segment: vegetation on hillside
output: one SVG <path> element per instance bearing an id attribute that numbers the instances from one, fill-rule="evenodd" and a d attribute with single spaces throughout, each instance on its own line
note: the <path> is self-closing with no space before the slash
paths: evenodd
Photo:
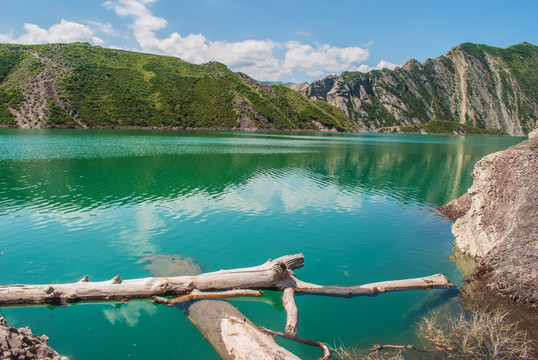
<path id="1" fill-rule="evenodd" d="M 519 44 L 508 47 L 504 49 L 486 45 L 467 43 L 461 44 L 459 47 L 466 52 L 479 59 L 485 62 L 485 54 L 486 52 L 494 56 L 501 58 L 516 78 L 518 82 L 527 92 L 538 95 L 538 74 L 536 70 L 538 67 L 538 47 L 527 42 L 524 42 Z"/>
<path id="2" fill-rule="evenodd" d="M 355 131 L 355 125 L 339 111 L 326 103 L 308 100 L 292 90 L 282 85 L 263 85 L 243 75 L 235 74 L 222 64 L 214 62 L 201 65 L 190 64 L 177 58 L 101 48 L 83 43 L 69 44 L 33 45 L 14 45 L 0 44 L 0 124 L 15 125 L 15 118 L 8 109 L 20 109 L 23 103 L 29 105 L 43 98 L 44 118 L 35 120 L 43 126 L 56 126 L 73 127 L 80 126 L 74 117 L 87 127 L 135 126 L 148 127 L 218 128 L 240 128 L 239 117 L 245 116 L 259 129 L 296 129 L 317 130 L 314 120 L 326 127 L 341 131 Z M 51 75 L 56 98 L 43 79 Z"/>
<path id="3" fill-rule="evenodd" d="M 475 129 L 490 129 L 500 128 L 513 135 L 526 134 L 534 129 L 538 120 L 538 47 L 529 43 L 523 43 L 503 49 L 484 45 L 465 43 L 454 48 L 445 56 L 427 60 L 422 63 L 412 59 L 404 65 L 393 70 L 386 69 L 374 70 L 364 73 L 357 71 L 343 73 L 339 76 L 330 76 L 305 87 L 301 87 L 301 91 L 309 98 L 324 98 L 345 111 L 354 122 L 363 129 L 373 131 L 380 128 L 395 126 L 410 126 L 414 124 L 424 124 L 434 121 L 449 121 L 458 124 L 463 123 L 471 127 L 463 130 L 468 133 L 484 133 Z M 439 122 L 429 126 L 429 132 L 453 132 L 446 126 L 439 127 Z"/>
<path id="4" fill-rule="evenodd" d="M 84 43 L 68 44 L 30 45 L 0 44 L 0 126 L 21 126 L 21 117 L 29 127 L 151 127 L 289 130 L 319 130 L 356 131 L 360 127 L 372 130 L 399 125 L 404 132 L 487 134 L 506 134 L 500 130 L 487 130 L 487 105 L 475 91 L 477 86 L 485 87 L 493 99 L 498 99 L 510 114 L 516 114 L 524 129 L 530 129 L 536 121 L 538 97 L 538 47 L 526 42 L 503 49 L 488 46 L 466 43 L 456 48 L 483 65 L 483 69 L 493 72 L 486 58 L 493 56 L 503 64 L 495 76 L 500 88 L 487 78 L 479 84 L 467 84 L 467 98 L 473 100 L 471 113 L 459 114 L 461 95 L 454 95 L 456 65 L 448 55 L 420 63 L 411 59 L 404 67 L 394 70 L 373 70 L 368 73 L 343 72 L 339 84 L 349 117 L 324 101 L 309 100 L 282 84 L 259 83 L 245 75 L 233 73 L 225 65 L 214 62 L 201 65 L 192 64 L 177 58 L 101 48 Z"/>

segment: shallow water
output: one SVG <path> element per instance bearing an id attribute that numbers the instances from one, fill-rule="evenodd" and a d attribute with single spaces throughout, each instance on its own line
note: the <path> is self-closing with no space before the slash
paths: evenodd
<path id="1" fill-rule="evenodd" d="M 93 281 L 109 279 L 119 273 L 123 279 L 149 276 L 139 259 L 154 254 L 178 254 L 196 259 L 204 271 L 257 265 L 270 258 L 297 252 L 305 253 L 305 267 L 295 273 L 303 280 L 325 284 L 347 285 L 444 273 L 453 281 L 461 281 L 461 275 L 448 258 L 452 248 L 451 224 L 434 209 L 464 193 L 472 183 L 470 172 L 481 157 L 519 142 L 524 138 L 428 135 L 364 134 L 332 134 L 98 130 L 26 130 L 0 129 L 0 254 L 0 284 L 73 282 L 88 274 Z M 79 359 L 131 359 L 172 358 L 214 359 L 218 356 L 180 311 L 144 301 L 133 301 L 126 305 L 97 304 L 52 308 L 0 309 L 12 326 L 30 326 L 36 334 L 46 333 L 51 339 L 49 344 L 61 353 Z M 456 295 L 453 291 L 437 290 L 383 294 L 374 298 L 345 299 L 310 296 L 297 297 L 300 316 L 299 335 L 333 344 L 364 346 L 408 338 L 418 315 Z M 279 303 L 280 293 L 267 291 L 262 301 L 231 301 L 256 324 L 278 330 L 284 329 L 285 315 Z M 318 350 L 283 341 L 288 348 L 303 358 L 317 358 Z"/>

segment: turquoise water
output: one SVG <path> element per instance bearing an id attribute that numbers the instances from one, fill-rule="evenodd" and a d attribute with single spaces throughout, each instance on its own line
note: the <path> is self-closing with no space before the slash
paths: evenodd
<path id="1" fill-rule="evenodd" d="M 0 284 L 74 282 L 87 274 L 94 281 L 110 279 L 119 273 L 123 279 L 149 276 L 139 258 L 153 254 L 178 254 L 195 258 L 205 271 L 256 265 L 284 254 L 304 252 L 306 266 L 295 273 L 303 280 L 324 284 L 354 285 L 363 283 L 444 273 L 454 281 L 461 281 L 461 274 L 449 260 L 453 241 L 449 222 L 434 209 L 464 193 L 472 183 L 470 172 L 481 157 L 519 142 L 523 138 L 428 135 L 266 133 L 102 130 L 26 130 L 0 129 L 0 254 Z M 159 358 L 216 359 L 216 353 L 179 310 L 135 300 L 127 305 L 97 304 L 52 308 L 21 308 L 0 310 L 12 326 L 30 326 L 35 333 L 49 335 L 51 345 L 60 353 L 79 359 L 155 359 Z M 364 346 L 407 339 L 418 316 L 456 294 L 449 290 L 386 293 L 377 297 L 346 299 L 300 295 L 297 299 L 300 317 L 299 335 L 337 345 Z M 231 301 L 256 324 L 277 330 L 284 329 L 285 317 L 277 292 L 267 292 L 261 301 Z M 282 343 L 303 358 L 319 358 L 319 351 L 299 344 Z"/>

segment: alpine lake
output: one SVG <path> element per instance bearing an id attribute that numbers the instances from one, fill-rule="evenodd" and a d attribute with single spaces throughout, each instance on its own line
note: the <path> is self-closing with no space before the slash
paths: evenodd
<path id="1" fill-rule="evenodd" d="M 203 272 L 253 266 L 286 254 L 305 253 L 305 267 L 294 271 L 301 280 L 328 285 L 352 285 L 445 273 L 456 285 L 462 282 L 462 274 L 450 260 L 454 238 L 450 230 L 452 224 L 435 209 L 465 193 L 472 184 L 471 170 L 480 158 L 520 142 L 526 138 L 508 137 L 403 134 L 346 134 L 147 130 L 38 130 L 0 129 L 0 284 L 36 284 L 74 282 L 88 274 L 91 281 L 107 280 L 119 274 L 122 279 L 150 277 L 150 265 L 158 266 L 155 255 L 168 255 L 198 264 Z M 83 304 L 59 307 L 0 308 L 0 312 L 12 327 L 29 326 L 35 334 L 50 336 L 49 344 L 61 354 L 78 359 L 218 359 L 216 352 L 179 309 L 152 304 L 150 300 L 136 300 L 125 304 L 111 303 Z M 299 314 L 298 335 L 330 344 L 364 348 L 383 343 L 405 345 L 413 341 L 419 317 L 437 306 L 456 301 L 458 289 L 398 292 L 349 299 L 308 295 L 296 297 Z M 277 291 L 265 291 L 262 298 L 229 300 L 255 324 L 283 332 L 286 316 Z M 281 339 L 276 341 L 304 359 L 319 358 L 319 349 Z"/>

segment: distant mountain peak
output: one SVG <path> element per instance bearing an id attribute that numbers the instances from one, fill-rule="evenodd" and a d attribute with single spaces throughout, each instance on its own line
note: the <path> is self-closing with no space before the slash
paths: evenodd
<path id="1" fill-rule="evenodd" d="M 450 121 L 484 130 L 495 129 L 502 130 L 512 135 L 525 135 L 537 127 L 538 111 L 538 47 L 529 43 L 521 43 L 503 49 L 480 44 L 464 43 L 451 49 L 446 55 L 433 59 L 428 59 L 422 64 L 414 59 L 409 60 L 402 67 L 381 72 L 345 72 L 338 76 L 327 77 L 299 90 L 308 98 L 324 100 L 339 108 L 364 131 L 373 131 L 386 127 L 415 127 L 433 121 Z"/>

